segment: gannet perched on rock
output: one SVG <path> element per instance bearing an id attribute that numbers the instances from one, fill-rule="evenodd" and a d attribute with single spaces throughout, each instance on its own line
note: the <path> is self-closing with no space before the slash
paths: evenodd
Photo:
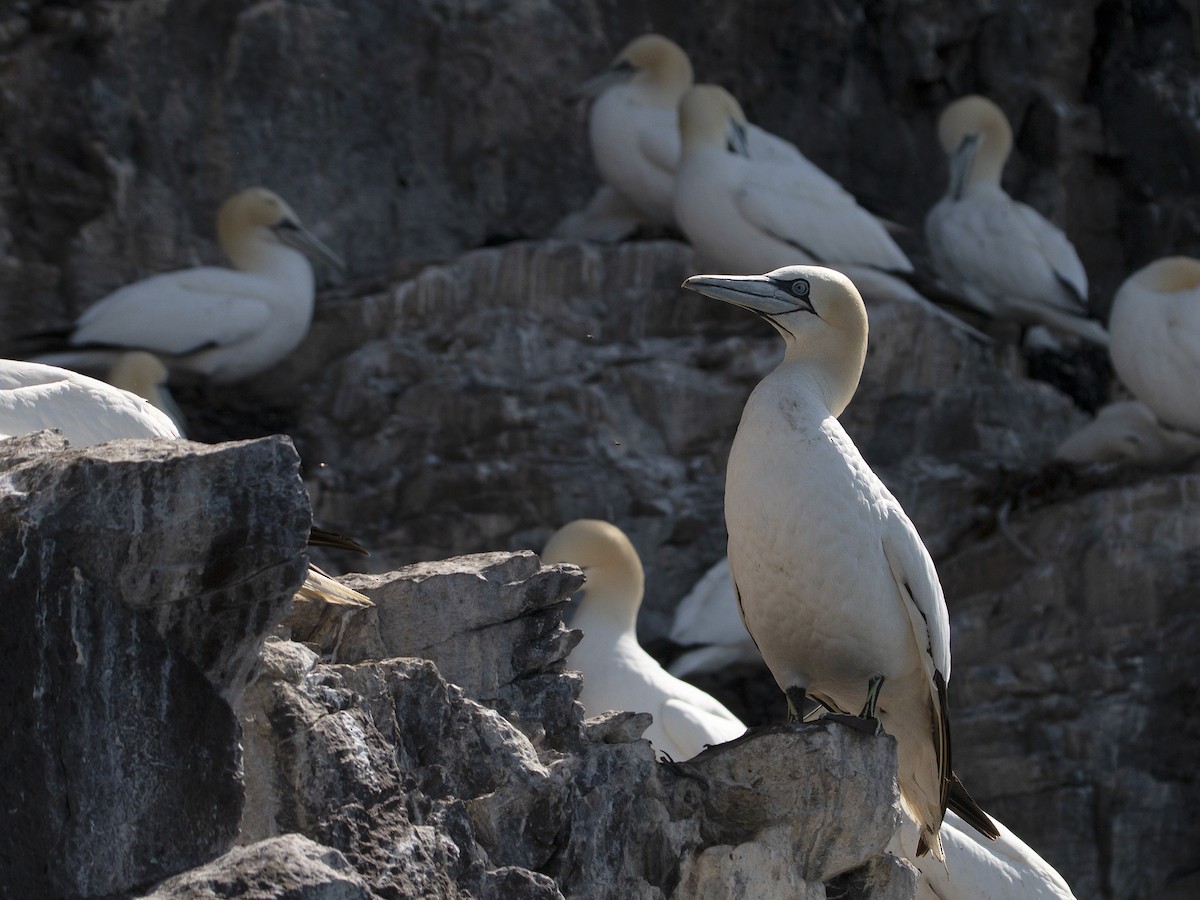
<path id="1" fill-rule="evenodd" d="M 139 396 L 96 379 L 62 368 L 24 361 L 0 360 L 0 436 L 8 437 L 56 427 L 73 446 L 80 447 L 122 438 L 179 438 L 180 434 L 175 424 L 167 415 Z"/>
<path id="2" fill-rule="evenodd" d="M 1184 257 L 1168 257 L 1149 264 L 1126 279 L 1116 293 L 1109 320 L 1111 340 L 1109 351 L 1115 372 L 1136 398 L 1146 404 L 1164 425 L 1200 435 L 1200 260 Z"/>
<path id="3" fill-rule="evenodd" d="M 897 854 L 910 858 L 919 871 L 916 900 L 1076 900 L 1069 886 L 1058 872 L 1000 822 L 991 819 L 1000 835 L 995 841 L 982 840 L 974 830 L 952 811 L 948 811 L 940 833 L 946 859 L 943 865 L 926 856 L 913 859 L 902 851 Z M 896 845 L 903 836 L 904 843 L 916 843 L 916 825 L 907 819 L 890 850 L 901 851 Z"/>
<path id="4" fill-rule="evenodd" d="M 75 350 L 41 356 L 40 361 L 76 367 L 108 367 L 123 349 L 145 349 L 163 357 L 170 370 L 193 372 L 217 382 L 236 382 L 263 371 L 286 357 L 306 336 L 312 317 L 315 286 L 311 264 L 295 247 L 311 249 L 340 267 L 340 259 L 304 227 L 287 203 L 273 192 L 261 187 L 242 191 L 223 203 L 218 216 L 218 240 L 238 270 L 216 267 L 198 267 L 154 276 L 121 288 L 87 309 L 77 320 L 67 339 Z"/>
<path id="5" fill-rule="evenodd" d="M 561 237 L 582 236 L 602 240 L 617 240 L 636 229 L 637 225 L 664 226 L 674 225 L 673 181 L 681 153 L 678 104 L 693 83 L 693 67 L 684 49 L 663 35 L 649 33 L 630 41 L 607 69 L 581 87 L 580 93 L 595 97 L 589 116 L 589 135 L 594 161 L 605 183 L 584 211 L 567 218 L 557 229 Z M 750 124 L 743 131 L 747 152 L 757 159 L 806 160 L 792 144 Z"/>
<path id="6" fill-rule="evenodd" d="M 653 722 L 644 734 L 655 748 L 677 761 L 692 758 L 707 746 L 731 740 L 745 733 L 745 725 L 725 707 L 703 691 L 668 674 L 657 661 L 642 649 L 636 638 L 636 617 L 643 598 L 644 578 L 642 563 L 625 533 L 605 521 L 580 519 L 569 523 L 552 535 L 541 556 L 543 563 L 569 562 L 580 567 L 587 577 L 582 600 L 570 624 L 585 635 L 567 659 L 568 666 L 584 673 L 584 682 L 580 700 L 590 716 L 612 709 L 651 713 Z"/>
<path id="7" fill-rule="evenodd" d="M 866 356 L 868 324 L 865 306 L 853 283 L 839 272 L 820 267 L 790 266 L 758 276 L 695 275 L 683 286 L 747 309 L 770 322 L 786 340 L 783 361 L 752 391 L 729 455 L 725 501 L 729 562 L 744 623 L 794 711 L 810 698 L 841 714 L 876 706 L 881 726 L 896 739 L 902 804 L 921 826 L 918 856 L 927 849 L 943 859 L 937 833 L 950 803 L 980 829 L 995 836 L 986 815 L 968 797 L 952 771 L 946 686 L 950 676 L 949 617 L 935 567 L 918 533 L 897 501 L 867 465 L 837 420 L 856 390 Z"/>
<path id="8" fill-rule="evenodd" d="M 946 284 L 980 312 L 1026 325 L 1044 324 L 1054 330 L 1073 334 L 1100 345 L 1108 345 L 1108 336 L 1101 324 L 1087 317 L 1087 275 L 1073 247 L 1063 232 L 1030 207 L 1011 199 L 1000 186 L 1001 174 L 1013 143 L 1011 127 L 998 105 L 983 97 L 971 94 L 954 102 L 943 111 L 938 124 L 939 140 L 949 157 L 950 173 L 947 193 L 928 213 L 925 224 L 927 241 L 935 267 Z"/>
<path id="9" fill-rule="evenodd" d="M 1160 423 L 1150 408 L 1138 400 L 1126 400 L 1110 404 L 1099 410 L 1093 420 L 1064 439 L 1054 452 L 1057 459 L 1076 464 L 1105 463 L 1130 463 L 1151 466 L 1168 466 L 1200 454 L 1200 435 L 1167 427 Z"/>
<path id="10" fill-rule="evenodd" d="M 695 85 L 684 96 L 680 105 L 682 157 L 674 185 L 674 213 L 679 225 L 704 262 L 723 271 L 745 274 L 762 272 L 793 263 L 819 263 L 853 271 L 857 267 L 885 272 L 911 273 L 912 265 L 877 219 L 861 207 L 838 183 L 802 157 L 786 160 L 758 160 L 749 153 L 743 136 L 747 123 L 739 103 L 724 89 L 711 85 Z"/>

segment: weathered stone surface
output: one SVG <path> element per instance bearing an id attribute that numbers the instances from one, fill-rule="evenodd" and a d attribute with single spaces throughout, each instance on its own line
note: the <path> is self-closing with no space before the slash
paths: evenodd
<path id="1" fill-rule="evenodd" d="M 372 894 L 342 854 L 298 834 L 288 834 L 242 847 L 237 847 L 212 862 L 165 881 L 144 897 L 148 900 L 214 900 L 221 898 L 240 898 L 244 900 L 273 900 L 286 897 L 290 900 L 369 900 Z"/>
<path id="2" fill-rule="evenodd" d="M 283 615 L 303 574 L 309 515 L 295 454 L 286 438 L 212 447 L 162 441 L 118 442 L 81 450 L 63 450 L 64 442 L 44 433 L 0 442 L 0 563 L 7 626 L 0 637 L 0 706 L 9 711 L 9 725 L 0 736 L 0 755 L 13 775 L 0 783 L 0 882 L 16 896 L 103 895 L 120 892 L 203 861 L 231 846 L 242 807 L 238 722 L 228 704 L 254 673 L 265 634 Z"/>
<path id="3" fill-rule="evenodd" d="M 1156 475 L 1012 514 L 1009 535 L 998 533 L 951 558 L 940 567 L 952 615 L 955 667 L 951 693 L 956 731 L 956 766 L 975 796 L 1059 870 L 1080 897 L 1184 897 L 1196 888 L 1190 868 L 1200 837 L 1195 818 L 1181 812 L 1200 802 L 1189 759 L 1199 739 L 1193 700 L 1200 685 L 1192 662 L 1200 645 L 1200 612 L 1194 598 L 1200 565 L 1200 474 Z"/>

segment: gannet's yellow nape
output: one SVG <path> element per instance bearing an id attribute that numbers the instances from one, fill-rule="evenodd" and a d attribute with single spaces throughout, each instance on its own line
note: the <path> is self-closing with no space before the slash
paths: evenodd
<path id="1" fill-rule="evenodd" d="M 1101 324 L 1089 318 L 1087 275 L 1079 258 L 1065 234 L 1035 210 L 1010 198 L 1000 186 L 1002 171 L 1012 147 L 1012 130 L 1005 115 L 993 101 L 973 94 L 949 104 L 939 119 L 938 136 L 950 162 L 946 195 L 930 210 L 925 223 L 926 236 L 934 266 L 945 284 L 980 312 L 1024 325 L 1042 325 L 1105 347 L 1109 337 Z"/>
<path id="2" fill-rule="evenodd" d="M 632 40 L 617 55 L 609 67 L 581 86 L 577 93 L 586 96 L 598 97 L 613 86 L 629 83 L 639 88 L 639 97 L 647 104 L 673 110 L 682 95 L 693 82 L 693 68 L 686 53 L 678 44 L 659 34 L 649 33 Z"/>
<path id="3" fill-rule="evenodd" d="M 676 220 L 704 265 L 729 273 L 753 274 L 795 264 L 819 263 L 848 273 L 867 269 L 876 275 L 913 270 L 909 260 L 876 218 L 866 211 L 840 185 L 793 148 L 790 154 L 757 155 L 755 133 L 736 98 L 715 85 L 695 85 L 684 95 L 680 107 L 682 157 L 674 182 L 673 210 Z"/>
<path id="4" fill-rule="evenodd" d="M 927 849 L 944 859 L 938 833 L 948 805 L 991 838 L 996 830 L 953 775 L 946 688 L 951 672 L 949 619 L 938 576 L 922 540 L 903 509 L 863 459 L 837 419 L 855 393 L 865 358 L 869 326 L 862 298 L 846 275 L 820 266 L 788 266 L 757 276 L 702 275 L 689 278 L 683 286 L 751 311 L 770 322 L 786 340 L 783 360 L 753 391 L 745 407 L 728 459 L 725 504 L 730 569 L 743 620 L 793 711 L 814 700 L 836 714 L 874 714 L 896 741 L 901 802 L 921 827 L 917 855 Z"/>
<path id="5" fill-rule="evenodd" d="M 1200 260 L 1176 255 L 1153 262 L 1128 277 L 1116 293 L 1110 315 L 1110 354 L 1115 372 L 1136 398 L 1146 404 L 1163 425 L 1200 436 Z"/>
<path id="6" fill-rule="evenodd" d="M 39 361 L 106 371 L 120 353 L 134 348 L 156 353 L 171 371 L 191 372 L 217 382 L 235 382 L 264 371 L 287 356 L 303 340 L 311 321 L 315 288 L 312 266 L 298 248 L 308 250 L 341 265 L 335 254 L 305 228 L 285 201 L 266 188 L 249 188 L 226 200 L 218 214 L 218 233 L 223 249 L 239 270 L 211 266 L 194 268 L 153 276 L 120 289 L 88 308 L 78 319 L 68 341 L 73 350 L 40 356 Z"/>
<path id="7" fill-rule="evenodd" d="M 709 745 L 731 740 L 745 732 L 745 726 L 720 703 L 701 690 L 668 674 L 636 641 L 636 618 L 643 598 L 644 572 L 640 558 L 626 535 L 616 526 L 600 520 L 577 520 L 562 527 L 550 538 L 542 555 L 543 564 L 562 562 L 580 566 L 587 578 L 581 602 L 570 625 L 583 631 L 583 638 L 569 656 L 566 665 L 583 673 L 584 679 L 580 700 L 590 717 L 611 709 L 651 713 L 654 720 L 644 734 L 656 750 L 676 760 L 689 759 Z"/>

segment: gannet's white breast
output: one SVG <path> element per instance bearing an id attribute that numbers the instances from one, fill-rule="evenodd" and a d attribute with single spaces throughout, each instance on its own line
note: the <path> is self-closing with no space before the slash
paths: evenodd
<path id="1" fill-rule="evenodd" d="M 688 759 L 700 753 L 707 744 L 716 744 L 735 739 L 745 732 L 745 725 L 725 707 L 707 693 L 667 673 L 656 660 L 643 650 L 631 631 L 618 634 L 601 621 L 577 615 L 570 625 L 584 631 L 584 637 L 568 657 L 567 666 L 583 672 L 585 682 L 579 699 L 590 717 L 608 710 L 629 710 L 652 713 L 653 722 L 644 735 L 658 751 L 666 752 L 676 761 Z"/>
<path id="2" fill-rule="evenodd" d="M 2 360 L 0 364 L 0 435 L 13 436 L 56 427 L 73 446 L 80 447 L 115 439 L 160 437 L 179 438 L 180 434 L 171 419 L 140 397 L 95 379 L 56 367 L 27 362 Z"/>
<path id="3" fill-rule="evenodd" d="M 219 267 L 199 267 L 154 276 L 121 288 L 90 307 L 80 316 L 70 344 L 80 348 L 91 344 L 147 349 L 163 357 L 169 368 L 199 373 L 221 382 L 236 381 L 258 373 L 284 357 L 302 341 L 311 322 L 315 289 L 312 267 L 300 252 L 278 244 L 270 249 L 270 264 L 259 272 L 245 272 Z"/>
<path id="4" fill-rule="evenodd" d="M 726 517 L 730 535 L 730 564 L 740 593 L 745 622 L 782 689 L 797 685 L 845 710 L 856 712 L 864 698 L 868 679 L 878 671 L 892 681 L 923 673 L 920 653 L 884 551 L 883 536 L 892 521 L 912 528 L 896 501 L 863 460 L 838 421 L 797 386 L 786 370 L 776 370 L 757 387 L 748 402 L 729 457 L 726 494 Z M 882 706 L 887 709 L 888 684 L 884 689 Z"/>
<path id="5" fill-rule="evenodd" d="M 1158 260 L 1130 276 L 1117 291 L 1110 316 L 1110 355 L 1118 378 L 1166 425 L 1200 435 L 1200 262 L 1183 256 Z"/>
<path id="6" fill-rule="evenodd" d="M 1027 324 L 1043 323 L 1072 331 L 1102 344 L 1106 341 L 1100 324 L 1079 318 L 1087 315 L 1087 275 L 1075 250 L 1063 232 L 1030 207 L 1013 200 L 998 185 L 983 181 L 969 184 L 958 199 L 947 194 L 926 215 L 926 238 L 935 267 L 946 284 L 983 312 Z"/>
<path id="7" fill-rule="evenodd" d="M 594 159 L 603 179 L 634 207 L 647 224 L 667 226 L 673 224 L 672 199 L 673 176 L 679 157 L 678 113 L 676 108 L 650 105 L 642 97 L 637 85 L 625 84 L 610 88 L 593 102 L 589 122 L 589 134 Z"/>

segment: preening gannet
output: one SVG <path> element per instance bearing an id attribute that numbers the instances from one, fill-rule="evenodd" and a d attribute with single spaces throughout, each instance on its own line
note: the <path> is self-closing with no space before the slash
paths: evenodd
<path id="1" fill-rule="evenodd" d="M 274 193 L 262 187 L 244 190 L 223 203 L 217 219 L 219 242 L 238 270 L 217 267 L 198 267 L 154 276 L 121 288 L 84 311 L 68 337 L 73 350 L 41 356 L 38 360 L 70 366 L 107 366 L 124 349 L 144 349 L 160 355 L 170 369 L 196 373 L 217 382 L 236 382 L 265 370 L 288 355 L 304 339 L 311 321 L 315 291 L 312 267 L 297 247 L 313 250 L 340 267 L 340 259 L 304 227 L 287 203 Z"/>
<path id="2" fill-rule="evenodd" d="M 693 673 L 719 670 L 741 662 L 759 662 L 762 658 L 742 622 L 735 598 L 727 559 L 721 559 L 709 569 L 677 606 L 669 634 L 670 639 L 681 646 L 692 647 L 669 666 L 669 673 L 680 678 Z"/>
<path id="3" fill-rule="evenodd" d="M 182 436 L 170 418 L 143 398 L 99 380 L 62 368 L 24 361 L 0 360 L 0 436 L 8 437 L 56 427 L 73 446 L 82 447 L 122 438 L 178 438 Z"/>
<path id="4" fill-rule="evenodd" d="M 1129 277 L 1117 291 L 1110 315 L 1110 356 L 1117 375 L 1138 400 L 1147 405 L 1164 425 L 1200 435 L 1200 260 L 1184 257 L 1169 257 L 1149 264 Z"/>
<path id="5" fill-rule="evenodd" d="M 544 564 L 567 562 L 581 567 L 587 578 L 581 602 L 570 625 L 583 631 L 584 636 L 566 661 L 568 666 L 583 673 L 584 682 L 580 700 L 590 716 L 609 710 L 626 710 L 651 713 L 654 721 L 644 734 L 654 747 L 677 761 L 691 758 L 708 746 L 741 737 L 746 726 L 709 694 L 668 674 L 636 641 L 636 617 L 643 598 L 644 574 L 638 554 L 622 530 L 601 520 L 576 520 L 562 527 L 550 539 L 541 557 Z"/>
<path id="6" fill-rule="evenodd" d="M 580 88 L 580 93 L 595 96 L 589 119 L 589 135 L 594 160 L 607 187 L 617 194 L 614 198 L 601 189 L 583 212 L 567 218 L 556 230 L 560 236 L 615 240 L 630 234 L 638 225 L 667 226 L 674 224 L 673 180 L 680 158 L 679 103 L 693 83 L 693 67 L 683 48 L 662 35 L 649 33 L 630 41 L 608 68 Z M 747 152 L 756 159 L 796 160 L 808 164 L 794 145 L 751 124 L 743 132 Z"/>
<path id="7" fill-rule="evenodd" d="M 986 831 L 990 824 L 953 775 L 946 689 L 951 667 L 948 614 L 935 567 L 918 533 L 897 501 L 867 465 L 837 419 L 855 393 L 865 360 L 868 326 L 865 306 L 853 283 L 841 273 L 821 267 L 789 266 L 758 276 L 698 275 L 686 280 L 684 287 L 747 309 L 770 322 L 786 340 L 783 361 L 751 392 L 728 461 L 725 502 L 729 563 L 743 620 L 794 711 L 810 698 L 843 715 L 864 708 L 879 675 L 885 677 L 876 711 L 884 729 L 896 739 L 902 803 L 921 826 L 918 855 L 929 849 L 941 860 L 938 832 L 949 803 Z"/>
<path id="8" fill-rule="evenodd" d="M 1087 275 L 1076 252 L 1064 233 L 1033 209 L 1010 198 L 1000 185 L 1001 175 L 1012 146 L 1012 130 L 1004 114 L 994 102 L 975 94 L 950 103 L 939 118 L 938 137 L 949 158 L 950 172 L 947 193 L 928 213 L 925 224 L 927 242 L 936 270 L 949 287 L 981 312 L 1025 325 L 1043 324 L 1054 330 L 1075 335 L 1103 346 L 1109 338 L 1101 324 L 1087 317 Z"/>
<path id="9" fill-rule="evenodd" d="M 135 394 L 144 399 L 171 418 L 181 437 L 186 437 L 185 421 L 182 413 L 167 388 L 168 372 L 161 360 L 153 354 L 145 351 L 130 351 L 120 355 L 111 367 L 105 380 L 112 385 Z"/>
<path id="10" fill-rule="evenodd" d="M 677 221 L 702 261 L 723 271 L 745 274 L 761 272 L 796 263 L 820 263 L 853 272 L 855 267 L 883 272 L 912 272 L 912 265 L 877 219 L 861 207 L 839 184 L 801 156 L 792 159 L 756 160 L 747 150 L 742 136 L 747 121 L 736 99 L 719 86 L 697 85 L 685 94 L 680 105 L 682 157 L 674 182 L 674 212 Z"/>
<path id="11" fill-rule="evenodd" d="M 1058 872 L 1000 822 L 992 819 L 1000 836 L 994 841 L 984 840 L 952 811 L 948 811 L 940 832 L 946 859 L 944 867 L 928 856 L 912 858 L 896 846 L 902 836 L 905 844 L 916 844 L 916 826 L 908 818 L 890 849 L 911 860 L 920 872 L 916 900 L 1076 900 L 1071 889 Z"/>
<path id="12" fill-rule="evenodd" d="M 1054 452 L 1056 458 L 1075 464 L 1104 463 L 1131 463 L 1152 466 L 1168 466 L 1200 454 L 1200 435 L 1166 427 L 1159 422 L 1149 407 L 1137 400 L 1113 402 L 1099 410 L 1092 421 L 1067 437 Z"/>

